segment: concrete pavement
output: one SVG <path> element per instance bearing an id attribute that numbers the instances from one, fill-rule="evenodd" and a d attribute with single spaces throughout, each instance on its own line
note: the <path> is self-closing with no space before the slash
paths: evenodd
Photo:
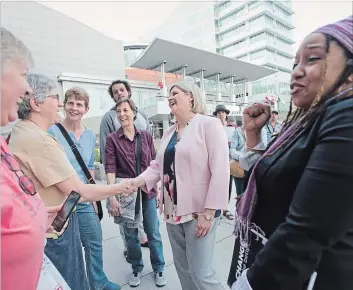
<path id="1" fill-rule="evenodd" d="M 123 255 L 123 243 L 120 236 L 118 225 L 114 224 L 113 218 L 109 217 L 106 211 L 102 221 L 103 235 L 103 249 L 104 267 L 106 274 L 110 280 L 115 282 L 121 285 L 123 290 L 132 289 L 128 284 L 128 280 L 131 273 L 131 265 L 127 263 Z M 143 259 L 145 267 L 143 272 L 140 286 L 134 289 L 145 290 L 163 289 L 166 290 L 182 290 L 180 284 L 173 262 L 172 252 L 166 229 L 166 225 L 162 218 L 160 218 L 161 224 L 160 229 L 163 241 L 165 262 L 166 261 L 165 273 L 168 279 L 168 283 L 166 287 L 159 288 L 155 285 L 154 280 L 153 271 L 150 264 L 149 253 L 149 249 L 143 248 Z M 226 284 L 232 256 L 234 243 L 234 238 L 233 234 L 234 222 L 223 217 L 221 220 L 217 230 L 213 265 L 215 270 L 224 284 L 224 290 L 230 289 Z M 235 201 L 232 198 L 229 208 L 233 213 Z M 105 202 L 103 206 L 105 210 Z"/>

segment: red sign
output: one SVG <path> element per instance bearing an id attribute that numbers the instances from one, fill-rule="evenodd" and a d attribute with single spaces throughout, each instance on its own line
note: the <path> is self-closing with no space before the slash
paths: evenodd
<path id="1" fill-rule="evenodd" d="M 163 83 L 160 79 L 158 82 L 158 86 L 161 90 L 163 87 Z"/>

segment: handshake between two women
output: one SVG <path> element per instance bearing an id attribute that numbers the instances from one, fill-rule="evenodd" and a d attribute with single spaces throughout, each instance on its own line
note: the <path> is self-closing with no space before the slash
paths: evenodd
<path id="1" fill-rule="evenodd" d="M 127 196 L 132 194 L 137 191 L 139 187 L 141 187 L 145 185 L 145 181 L 141 177 L 138 177 L 134 178 L 127 178 L 122 180 L 118 185 L 120 185 L 120 190 L 118 194 L 123 196 Z"/>

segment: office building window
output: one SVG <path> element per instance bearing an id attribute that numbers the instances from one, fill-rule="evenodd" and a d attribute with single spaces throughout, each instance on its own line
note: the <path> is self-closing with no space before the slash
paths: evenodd
<path id="1" fill-rule="evenodd" d="M 264 57 L 265 53 L 265 49 L 261 49 L 263 50 L 259 50 L 255 52 L 252 52 L 250 55 L 250 60 L 252 61 L 258 59 L 262 57 Z"/>
<path id="2" fill-rule="evenodd" d="M 291 60 L 294 58 L 290 57 L 287 57 L 289 56 L 279 53 L 278 54 L 279 58 L 288 59 L 286 60 Z"/>
<path id="3" fill-rule="evenodd" d="M 240 49 L 244 47 L 245 45 L 245 40 L 240 40 L 242 41 L 239 41 L 232 45 L 224 49 L 224 53 L 226 54 L 230 52 L 237 51 L 235 50 Z"/>
<path id="4" fill-rule="evenodd" d="M 277 70 L 277 68 L 275 66 L 267 64 L 267 65 L 264 66 L 268 68 L 270 69 Z"/>
<path id="5" fill-rule="evenodd" d="M 248 55 L 246 54 L 244 55 L 242 55 L 236 58 L 238 60 L 244 61 L 248 61 Z"/>
<path id="6" fill-rule="evenodd" d="M 255 43 L 266 39 L 265 33 L 261 33 L 254 35 L 250 37 L 250 44 L 254 44 Z"/>
<path id="7" fill-rule="evenodd" d="M 248 7 L 249 11 L 253 10 L 261 6 L 262 6 L 262 2 L 258 1 L 255 1 L 251 2 L 249 5 L 248 3 Z"/>
<path id="8" fill-rule="evenodd" d="M 249 26 L 252 28 L 256 26 L 262 25 L 263 23 L 263 18 L 264 20 L 263 16 L 260 16 L 255 18 L 251 20 L 250 19 Z"/>
<path id="9" fill-rule="evenodd" d="M 266 32 L 265 34 L 267 39 L 272 40 L 270 41 L 274 41 L 275 37 L 273 34 Z"/>
<path id="10" fill-rule="evenodd" d="M 218 6 L 218 11 L 220 12 L 226 9 L 231 5 L 231 1 L 226 1 L 224 2 Z"/>
<path id="11" fill-rule="evenodd" d="M 246 14 L 245 13 L 245 11 L 244 7 L 243 7 L 239 9 L 226 17 L 219 21 L 220 26 L 222 26 L 234 20 L 242 15 Z"/>
<path id="12" fill-rule="evenodd" d="M 268 16 L 269 15 L 265 15 L 265 22 L 268 24 L 273 25 L 274 23 L 274 19 L 273 18 Z"/>
<path id="13" fill-rule="evenodd" d="M 292 71 L 290 69 L 278 68 L 278 71 L 286 73 L 289 73 L 289 75 Z"/>
<path id="14" fill-rule="evenodd" d="M 279 85 L 279 94 L 284 95 L 289 95 L 290 93 L 290 85 L 286 83 L 282 82 L 280 82 Z"/>
<path id="15" fill-rule="evenodd" d="M 280 14 L 281 15 L 285 17 L 288 17 L 292 14 L 288 12 L 282 8 L 277 5 L 275 5 L 274 8 L 275 12 Z"/>
<path id="16" fill-rule="evenodd" d="M 220 40 L 224 40 L 226 37 L 230 37 L 239 33 L 245 31 L 245 25 L 244 23 L 236 27 L 231 30 L 226 32 L 221 35 L 220 36 Z"/>
<path id="17" fill-rule="evenodd" d="M 263 78 L 263 79 L 256 81 L 252 83 L 252 93 L 253 95 L 262 94 L 276 94 L 276 81 L 273 80 L 268 78 Z"/>
<path id="18" fill-rule="evenodd" d="M 266 49 L 266 51 L 269 57 L 273 59 L 275 59 L 275 51 L 274 50 Z"/>
<path id="19" fill-rule="evenodd" d="M 252 93 L 253 95 L 262 94 L 266 93 L 266 79 L 263 79 L 256 81 L 252 83 Z"/>
<path id="20" fill-rule="evenodd" d="M 287 41 L 280 37 L 277 37 L 277 40 L 282 43 L 288 45 L 293 45 L 291 43 Z"/>
<path id="21" fill-rule="evenodd" d="M 281 30 L 284 32 L 290 32 L 291 30 L 292 29 L 278 21 L 276 21 L 276 26 Z"/>

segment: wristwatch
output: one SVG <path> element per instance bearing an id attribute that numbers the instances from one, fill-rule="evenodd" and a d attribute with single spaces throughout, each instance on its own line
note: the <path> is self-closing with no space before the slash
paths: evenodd
<path id="1" fill-rule="evenodd" d="M 204 213 L 205 214 L 203 214 L 206 220 L 208 221 L 212 221 L 213 220 L 213 216 L 209 215 L 208 215 Z"/>

